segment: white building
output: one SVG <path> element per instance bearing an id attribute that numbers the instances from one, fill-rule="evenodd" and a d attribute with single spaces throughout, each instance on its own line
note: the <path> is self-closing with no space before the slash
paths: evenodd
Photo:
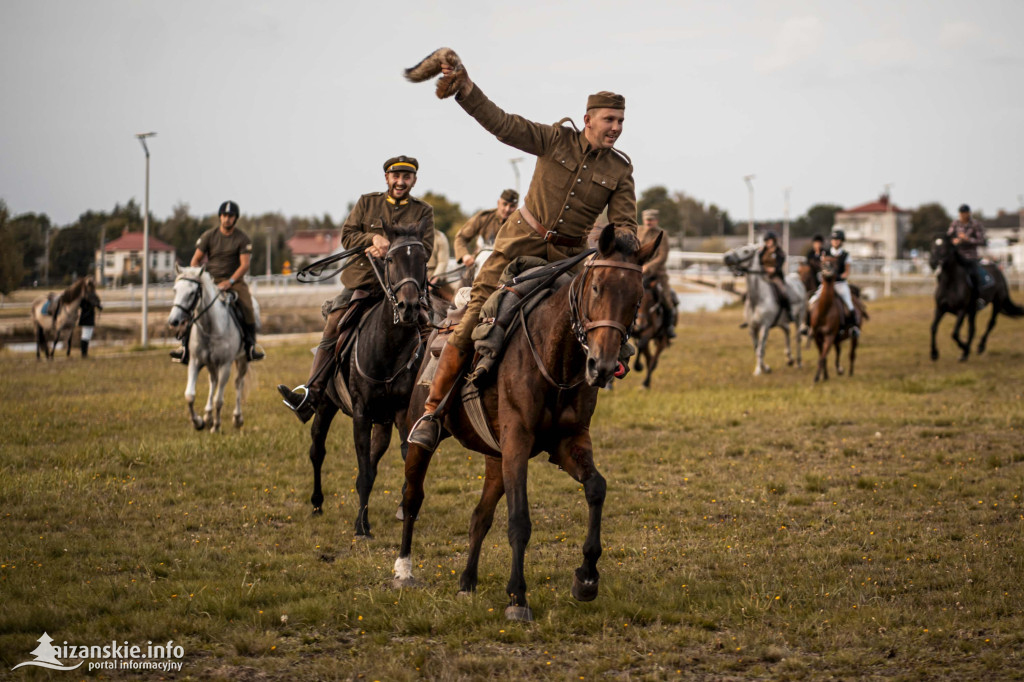
<path id="1" fill-rule="evenodd" d="M 844 230 L 846 238 L 845 247 L 852 257 L 859 259 L 883 258 L 896 259 L 902 251 L 904 239 L 911 227 L 912 212 L 898 207 L 890 203 L 888 195 L 882 195 L 879 200 L 836 213 L 834 229 Z"/>
<path id="2" fill-rule="evenodd" d="M 127 277 L 141 282 L 141 272 L 144 240 L 141 232 L 126 232 L 120 237 L 105 244 L 103 250 L 103 275 L 107 283 L 117 286 L 123 283 Z M 149 242 L 149 265 L 150 281 L 156 282 L 174 279 L 175 248 L 150 235 Z M 100 263 L 100 251 L 96 250 L 96 262 Z"/>

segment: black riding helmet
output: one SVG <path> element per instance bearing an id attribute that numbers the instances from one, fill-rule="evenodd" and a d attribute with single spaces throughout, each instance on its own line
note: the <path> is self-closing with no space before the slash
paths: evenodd
<path id="1" fill-rule="evenodd" d="M 831 239 L 837 239 L 841 241 L 845 241 L 845 234 L 843 230 L 839 229 L 835 229 L 831 234 Z"/>
<path id="2" fill-rule="evenodd" d="M 774 231 L 770 230 L 765 232 L 763 239 L 764 241 L 768 241 L 769 239 L 774 240 L 777 245 L 779 241 L 778 235 Z"/>
<path id="3" fill-rule="evenodd" d="M 222 203 L 219 208 L 218 215 L 227 215 L 236 217 L 240 216 L 238 204 L 233 201 L 229 200 Z"/>

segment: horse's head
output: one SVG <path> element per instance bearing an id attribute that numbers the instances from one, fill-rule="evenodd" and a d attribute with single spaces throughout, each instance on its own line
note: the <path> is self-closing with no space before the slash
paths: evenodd
<path id="1" fill-rule="evenodd" d="M 175 265 L 176 278 L 173 286 L 174 298 L 171 310 L 167 322 L 169 326 L 175 327 L 187 322 L 193 314 L 202 297 L 204 286 L 208 283 L 212 284 L 212 278 L 205 270 L 205 266 L 187 267 L 182 267 Z"/>
<path id="2" fill-rule="evenodd" d="M 617 370 L 620 347 L 627 339 L 643 294 L 642 265 L 651 259 L 657 251 L 662 235 L 652 242 L 641 247 L 634 233 L 609 225 L 603 228 L 597 241 L 598 253 L 584 264 L 582 272 L 573 280 L 573 288 L 570 292 L 570 314 L 574 332 L 587 354 L 585 377 L 590 386 L 605 386 Z"/>
<path id="3" fill-rule="evenodd" d="M 838 260 L 836 257 L 829 255 L 823 255 L 821 258 L 821 275 L 823 281 L 834 282 L 838 273 Z"/>
<path id="4" fill-rule="evenodd" d="M 940 234 L 934 239 L 929 259 L 929 264 L 933 271 L 938 269 L 940 265 L 946 263 L 955 253 L 955 248 L 947 234 Z"/>
<path id="5" fill-rule="evenodd" d="M 749 271 L 749 267 L 748 263 L 752 261 L 758 250 L 758 246 L 753 244 L 734 248 L 726 252 L 723 258 L 724 264 L 736 275 L 744 274 Z"/>
<path id="6" fill-rule="evenodd" d="M 426 273 L 427 252 L 423 241 L 425 230 L 431 229 L 425 220 L 418 225 L 408 226 L 398 226 L 386 229 L 386 236 L 390 242 L 390 246 L 383 259 L 383 270 L 381 274 L 386 294 L 394 309 L 394 318 L 396 323 L 408 325 L 417 323 L 420 318 L 421 305 L 426 295 Z"/>

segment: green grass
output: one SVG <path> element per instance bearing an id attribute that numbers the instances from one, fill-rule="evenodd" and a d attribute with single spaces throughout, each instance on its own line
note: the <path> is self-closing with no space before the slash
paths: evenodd
<path id="1" fill-rule="evenodd" d="M 59 643 L 174 642 L 187 650 L 180 679 L 380 679 L 579 678 L 990 679 L 1019 677 L 1024 643 L 1024 486 L 1022 322 L 1002 320 L 984 356 L 959 364 L 944 324 L 938 364 L 927 359 L 930 303 L 922 298 L 873 303 L 854 375 L 813 385 L 814 350 L 806 350 L 803 370 L 786 368 L 777 331 L 769 340 L 770 375 L 753 378 L 754 357 L 738 311 L 683 316 L 679 338 L 665 354 L 648 393 L 635 373 L 602 398 L 592 428 L 598 466 L 609 482 L 604 521 L 601 593 L 594 603 L 576 603 L 568 593 L 585 534 L 586 506 L 580 487 L 540 456 L 529 469 L 533 533 L 525 571 L 536 623 L 507 623 L 502 616 L 510 556 L 503 503 L 482 555 L 479 593 L 468 600 L 455 595 L 466 555 L 468 519 L 479 494 L 482 458 L 447 442 L 434 460 L 413 554 L 423 589 L 395 591 L 389 585 L 401 529 L 394 517 L 403 476 L 396 443 L 383 461 L 370 507 L 375 540 L 353 541 L 355 466 L 348 419 L 338 417 L 325 464 L 325 515 L 311 518 L 308 433 L 281 404 L 272 386 L 305 378 L 312 343 L 270 347 L 270 358 L 256 367 L 243 432 L 195 433 L 185 420 L 184 370 L 154 351 L 40 364 L 32 356 L 0 355 L 3 414 L 0 435 L 0 677 L 36 679 L 50 674 L 10 667 L 27 659 L 44 629 Z"/>

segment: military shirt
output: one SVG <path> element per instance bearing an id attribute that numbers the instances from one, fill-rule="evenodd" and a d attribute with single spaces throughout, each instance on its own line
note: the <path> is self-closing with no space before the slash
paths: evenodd
<path id="1" fill-rule="evenodd" d="M 626 227 L 635 233 L 637 229 L 635 188 L 631 160 L 616 149 L 595 149 L 574 126 L 562 125 L 568 118 L 554 125 L 536 123 L 517 115 L 506 113 L 491 101 L 475 84 L 468 96 L 457 95 L 460 105 L 486 129 L 504 143 L 538 157 L 529 188 L 523 203 L 545 229 L 557 231 L 561 236 L 584 239 L 606 206 L 609 222 L 619 227 Z M 542 239 L 517 209 L 500 229 L 495 242 L 495 250 L 505 253 L 516 250 L 511 245 L 524 238 Z"/>
<path id="2" fill-rule="evenodd" d="M 657 251 L 653 258 L 646 263 L 643 268 L 645 274 L 653 274 L 658 276 L 667 275 L 667 261 L 669 253 L 669 247 L 667 235 L 665 235 L 664 230 L 658 226 L 648 227 L 644 224 L 640 224 L 637 229 L 637 236 L 642 246 L 652 242 L 657 238 L 659 234 L 664 235 Z"/>
<path id="3" fill-rule="evenodd" d="M 376 192 L 362 195 L 343 224 L 341 240 L 345 249 L 359 247 L 363 249 L 371 247 L 374 234 L 385 236 L 385 228 L 419 225 L 422 231 L 422 238 L 428 259 L 433 250 L 434 240 L 433 208 L 419 199 L 410 196 L 396 202 L 385 192 Z M 356 261 L 342 272 L 342 282 L 348 289 L 379 289 L 379 284 L 367 258 L 363 253 L 354 257 Z"/>
<path id="4" fill-rule="evenodd" d="M 478 212 L 470 218 L 456 234 L 454 247 L 456 260 L 461 263 L 463 257 L 468 254 L 476 255 L 478 250 L 474 242 L 479 236 L 487 245 L 493 245 L 496 235 L 502 224 L 496 208 Z"/>
<path id="5" fill-rule="evenodd" d="M 450 247 L 448 239 L 444 233 L 435 229 L 434 232 L 434 247 L 432 252 L 426 265 L 428 278 L 433 278 L 438 277 L 447 273 L 450 255 Z"/>
<path id="6" fill-rule="evenodd" d="M 217 282 L 230 278 L 239 268 L 241 255 L 252 255 L 252 244 L 250 238 L 243 232 L 236 227 L 227 235 L 222 232 L 218 226 L 203 233 L 197 241 L 197 249 L 203 252 L 208 260 L 205 268 Z"/>

